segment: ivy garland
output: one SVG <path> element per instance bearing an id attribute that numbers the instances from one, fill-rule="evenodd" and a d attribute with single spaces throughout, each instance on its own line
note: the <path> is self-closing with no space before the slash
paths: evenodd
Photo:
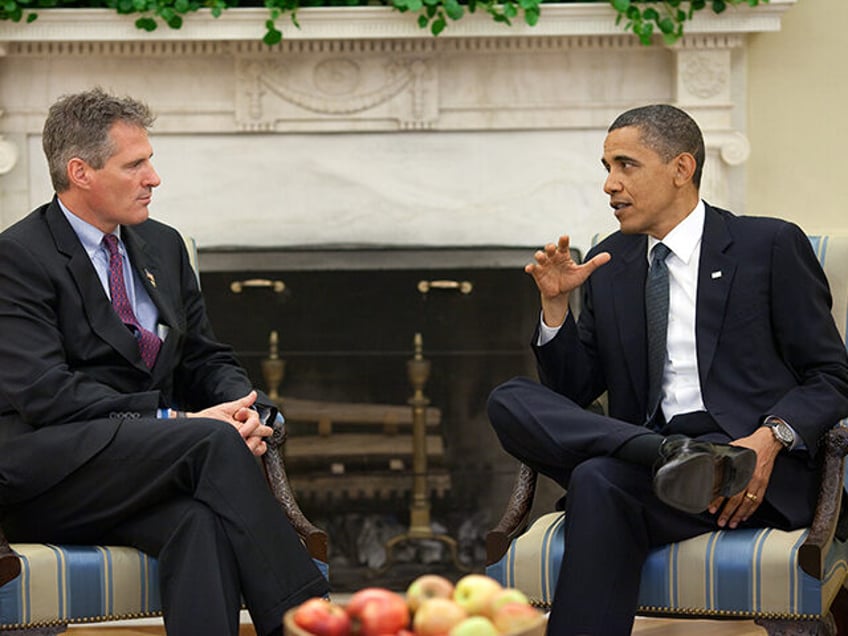
<path id="1" fill-rule="evenodd" d="M 450 22 L 460 20 L 464 15 L 478 11 L 486 12 L 497 22 L 511 25 L 513 20 L 520 19 L 530 26 L 535 25 L 540 18 L 545 0 L 247 0 L 247 4 L 240 4 L 240 0 L 0 0 L 0 19 L 28 23 L 37 19 L 37 10 L 47 8 L 97 7 L 114 9 L 118 14 L 140 14 L 135 23 L 138 28 L 147 31 L 154 31 L 161 22 L 174 29 L 181 28 L 185 16 L 200 9 L 209 9 L 214 17 L 220 17 L 225 10 L 241 6 L 265 6 L 269 11 L 263 41 L 270 46 L 279 43 L 284 34 L 276 24 L 285 15 L 298 28 L 297 13 L 300 8 L 320 6 L 357 6 L 378 4 L 392 7 L 399 12 L 417 14 L 418 26 L 437 36 L 447 28 Z M 683 36 L 684 25 L 695 13 L 708 7 L 716 14 L 721 14 L 731 5 L 748 5 L 753 7 L 770 0 L 588 0 L 596 2 L 608 2 L 617 13 L 616 24 L 623 24 L 624 30 L 633 32 L 644 45 L 651 45 L 657 32 L 666 44 L 672 44 Z"/>

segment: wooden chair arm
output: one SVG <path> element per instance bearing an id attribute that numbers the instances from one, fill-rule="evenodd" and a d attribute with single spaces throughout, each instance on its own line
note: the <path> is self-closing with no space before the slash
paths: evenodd
<path id="1" fill-rule="evenodd" d="M 266 478 L 275 497 L 285 511 L 293 526 L 304 542 L 311 556 L 326 563 L 328 556 L 327 534 L 312 524 L 302 512 L 289 485 L 282 456 L 282 449 L 286 436 L 285 425 L 281 422 L 277 422 L 273 425 L 274 433 L 267 441 L 268 450 L 262 457 Z"/>
<path id="2" fill-rule="evenodd" d="M 537 484 L 537 473 L 527 465 L 521 464 L 505 511 L 495 528 L 489 531 L 486 536 L 486 543 L 487 565 L 492 565 L 501 559 L 508 549 L 511 541 L 527 528 Z"/>
<path id="3" fill-rule="evenodd" d="M 4 585 L 18 576 L 21 571 L 21 567 L 20 560 L 16 554 L 12 551 L 0 526 L 0 586 Z"/>
<path id="4" fill-rule="evenodd" d="M 848 450 L 848 428 L 838 425 L 829 431 L 825 439 L 821 473 L 821 484 L 819 497 L 810 531 L 806 540 L 799 548 L 799 564 L 803 571 L 819 580 L 823 577 L 824 558 L 833 539 L 838 521 L 843 490 L 844 468 L 844 458 Z"/>

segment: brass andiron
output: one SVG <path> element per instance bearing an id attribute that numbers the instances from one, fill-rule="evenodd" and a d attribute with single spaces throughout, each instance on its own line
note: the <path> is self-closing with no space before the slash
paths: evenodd
<path id="1" fill-rule="evenodd" d="M 276 330 L 272 330 L 269 335 L 269 356 L 261 361 L 262 374 L 265 381 L 268 397 L 276 403 L 280 404 L 279 388 L 284 376 L 285 366 L 285 361 L 279 358 L 278 347 L 278 334 Z"/>
<path id="2" fill-rule="evenodd" d="M 394 561 L 393 549 L 405 541 L 435 540 L 446 544 L 450 550 L 453 563 L 459 570 L 466 571 L 470 569 L 460 562 L 458 555 L 458 545 L 455 539 L 447 535 L 434 532 L 431 527 L 429 485 L 428 480 L 426 410 L 431 401 L 422 393 L 430 373 L 430 361 L 423 357 L 423 340 L 420 332 L 414 335 L 414 357 L 407 362 L 407 373 L 413 389 L 413 395 L 408 401 L 412 409 L 413 484 L 410 511 L 410 522 L 408 531 L 390 538 L 385 544 L 386 561 L 379 571 L 386 571 Z"/>

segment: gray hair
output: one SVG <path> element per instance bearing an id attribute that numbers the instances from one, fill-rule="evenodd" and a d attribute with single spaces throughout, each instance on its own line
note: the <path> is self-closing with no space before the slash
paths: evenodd
<path id="1" fill-rule="evenodd" d="M 697 189 L 700 185 L 705 156 L 705 149 L 702 132 L 692 117 L 679 108 L 665 104 L 654 104 L 629 110 L 619 116 L 609 127 L 608 132 L 624 127 L 633 126 L 640 130 L 642 142 L 658 154 L 665 163 L 682 153 L 689 153 L 695 157 L 696 165 L 692 180 Z"/>
<path id="2" fill-rule="evenodd" d="M 67 171 L 68 162 L 75 157 L 81 159 L 95 169 L 100 169 L 116 150 L 108 134 L 113 125 L 120 121 L 146 130 L 150 128 L 155 118 L 147 105 L 129 97 L 114 97 L 98 87 L 84 92 L 63 96 L 50 107 L 43 129 L 42 145 L 45 153 L 54 190 L 59 194 L 70 187 Z"/>

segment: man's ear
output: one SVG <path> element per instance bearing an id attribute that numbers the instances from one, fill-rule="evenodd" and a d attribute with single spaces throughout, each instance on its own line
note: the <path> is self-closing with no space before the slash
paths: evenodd
<path id="1" fill-rule="evenodd" d="M 89 187 L 91 175 L 91 167 L 84 161 L 78 157 L 74 157 L 67 163 L 67 173 L 70 184 L 79 188 L 86 189 Z"/>
<path id="2" fill-rule="evenodd" d="M 694 157 L 691 153 L 686 152 L 679 154 L 674 160 L 675 176 L 675 182 L 678 186 L 682 186 L 688 183 L 692 182 L 696 167 L 696 161 Z"/>

